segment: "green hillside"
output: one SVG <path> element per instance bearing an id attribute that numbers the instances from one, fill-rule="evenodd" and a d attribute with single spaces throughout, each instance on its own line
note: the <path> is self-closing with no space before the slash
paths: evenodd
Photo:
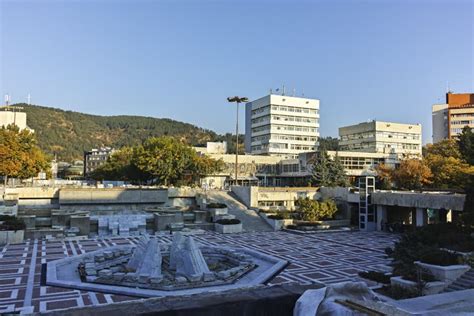
<path id="1" fill-rule="evenodd" d="M 209 141 L 216 141 L 227 140 L 231 151 L 234 151 L 231 134 L 219 135 L 212 131 L 200 128 L 193 125 L 169 119 L 161 119 L 149 117 L 133 116 L 100 116 L 40 106 L 23 104 L 16 104 L 22 106 L 27 114 L 27 125 L 35 130 L 39 145 L 45 152 L 51 155 L 57 154 L 58 160 L 69 161 L 83 158 L 83 151 L 102 146 L 107 146 L 118 148 L 127 145 L 135 145 L 150 137 L 167 135 L 177 137 L 192 145 L 202 145 Z"/>

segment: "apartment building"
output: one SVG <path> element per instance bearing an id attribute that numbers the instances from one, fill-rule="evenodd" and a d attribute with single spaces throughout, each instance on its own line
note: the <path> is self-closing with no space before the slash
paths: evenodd
<path id="1" fill-rule="evenodd" d="M 103 165 L 107 162 L 108 157 L 115 151 L 113 148 L 107 147 L 102 147 L 98 149 L 93 149 L 89 151 L 84 152 L 84 173 L 83 171 L 84 176 L 87 176 L 99 167 Z"/>
<path id="2" fill-rule="evenodd" d="M 434 104 L 432 107 L 433 142 L 435 143 L 445 139 L 450 139 L 455 138 L 462 133 L 462 129 L 466 126 L 474 128 L 474 93 L 460 93 L 456 94 L 449 91 L 446 95 L 446 103 L 442 104 Z"/>
<path id="3" fill-rule="evenodd" d="M 367 122 L 339 128 L 339 135 L 340 139 L 339 144 L 341 151 L 351 151 L 373 153 L 380 153 L 393 154 L 397 155 L 398 159 L 403 158 L 410 158 L 421 157 L 422 151 L 422 128 L 421 124 L 404 124 L 400 123 L 375 121 Z"/>
<path id="4" fill-rule="evenodd" d="M 318 145 L 319 131 L 319 100 L 306 98 L 282 95 L 271 94 L 246 104 L 246 115 L 245 146 L 246 152 L 255 155 L 263 155 L 276 156 L 289 159 L 293 158 L 297 158 L 298 154 L 305 152 L 315 151 Z"/>

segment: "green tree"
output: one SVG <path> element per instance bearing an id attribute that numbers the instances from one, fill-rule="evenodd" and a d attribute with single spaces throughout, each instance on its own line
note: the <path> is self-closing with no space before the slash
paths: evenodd
<path id="1" fill-rule="evenodd" d="M 117 151 L 116 151 L 110 156 L 105 164 L 98 168 L 91 174 L 91 178 L 97 180 L 114 180 L 127 181 L 135 183 L 139 183 L 144 181 L 149 180 L 149 175 L 145 173 L 138 169 L 136 165 L 134 165 L 132 161 L 134 157 L 134 148 L 130 147 L 124 147 Z"/>
<path id="2" fill-rule="evenodd" d="M 339 149 L 339 142 L 338 138 L 328 137 L 321 137 L 318 139 L 319 145 L 319 149 L 325 151 L 338 151 Z"/>
<path id="3" fill-rule="evenodd" d="M 462 132 L 459 136 L 458 143 L 460 152 L 462 156 L 470 165 L 474 165 L 474 133 L 470 127 L 466 126 L 465 126 L 462 131 Z"/>
<path id="4" fill-rule="evenodd" d="M 38 175 L 38 173 L 42 171 L 50 173 L 50 166 L 47 158 L 37 145 L 34 134 L 26 130 L 19 130 L 18 126 L 10 125 L 9 126 L 0 128 L 0 175 L 4 177 L 5 185 L 8 177 L 23 179 L 31 178 Z"/>
<path id="5" fill-rule="evenodd" d="M 327 152 L 323 150 L 316 154 L 314 158 L 311 163 L 312 165 L 312 179 L 314 184 L 318 186 L 334 187 L 337 186 L 348 186 L 348 180 L 343 166 L 338 156 L 332 159 L 328 156 Z"/>
<path id="6" fill-rule="evenodd" d="M 177 185 L 194 183 L 202 176 L 215 173 L 221 170 L 224 163 L 220 160 L 215 160 L 205 156 L 200 156 L 193 148 L 174 138 L 166 137 L 151 138 L 147 139 L 143 144 L 135 147 L 125 147 L 111 155 L 106 164 L 96 170 L 92 175 L 93 178 L 99 180 L 107 179 L 112 180 L 121 180 L 133 182 L 141 182 L 149 180 L 153 180 L 155 183 L 167 185 Z"/>
<path id="7" fill-rule="evenodd" d="M 295 203 L 297 207 L 297 211 L 300 215 L 301 219 L 305 221 L 316 221 L 329 219 L 333 218 L 337 211 L 337 207 L 336 203 L 332 200 L 319 201 L 310 199 L 307 197 L 305 198 L 298 198 Z"/>

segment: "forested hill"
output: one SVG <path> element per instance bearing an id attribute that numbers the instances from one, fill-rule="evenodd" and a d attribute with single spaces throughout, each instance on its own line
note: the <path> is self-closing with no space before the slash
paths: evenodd
<path id="1" fill-rule="evenodd" d="M 78 159 L 82 160 L 83 151 L 102 146 L 108 146 L 119 148 L 125 145 L 135 145 L 150 137 L 167 135 L 180 138 L 191 145 L 203 145 L 208 141 L 232 140 L 231 134 L 219 135 L 212 131 L 200 128 L 193 125 L 169 119 L 135 116 L 103 116 L 93 115 L 40 106 L 23 104 L 15 104 L 23 107 L 27 115 L 27 125 L 34 130 L 40 147 L 50 155 L 57 154 L 59 160 L 68 161 Z M 232 149 L 234 144 L 229 144 Z"/>

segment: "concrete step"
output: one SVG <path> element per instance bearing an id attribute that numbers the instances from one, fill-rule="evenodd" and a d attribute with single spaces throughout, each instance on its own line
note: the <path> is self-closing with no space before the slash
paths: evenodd
<path id="1" fill-rule="evenodd" d="M 472 288 L 474 287 L 474 283 L 465 281 L 466 280 L 460 279 L 462 280 L 458 280 L 453 283 L 454 285 L 461 286 L 467 288 L 467 289 Z"/>
<path id="2" fill-rule="evenodd" d="M 250 210 L 242 203 L 225 191 L 216 191 L 208 191 L 207 194 L 208 199 L 217 202 L 226 204 L 228 208 L 228 213 L 241 221 L 242 225 L 243 231 L 247 232 L 270 231 L 274 230 L 260 217 L 256 211 Z"/>
<path id="3" fill-rule="evenodd" d="M 454 284 L 451 284 L 448 288 L 458 291 L 459 290 L 463 290 L 467 289 L 465 287 Z"/>

